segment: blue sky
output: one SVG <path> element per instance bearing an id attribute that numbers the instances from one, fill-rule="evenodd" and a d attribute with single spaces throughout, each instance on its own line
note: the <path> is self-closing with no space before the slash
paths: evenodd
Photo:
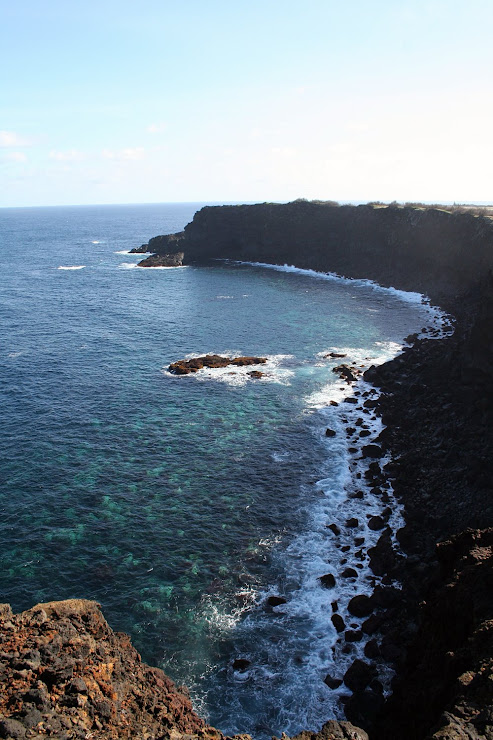
<path id="1" fill-rule="evenodd" d="M 139 3 L 122 0 L 86 0 L 78 5 L 57 0 L 20 0 L 15 4 L 2 2 L 0 30 L 0 206 L 187 201 L 284 201 L 299 197 L 346 200 L 492 201 L 493 59 L 493 3 L 489 0 L 401 0 L 355 0 L 343 3 L 330 0 L 143 0 Z"/>

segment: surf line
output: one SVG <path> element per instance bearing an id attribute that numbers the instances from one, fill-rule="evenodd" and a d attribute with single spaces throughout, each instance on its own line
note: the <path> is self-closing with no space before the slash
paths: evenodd
<path id="1" fill-rule="evenodd" d="M 283 570 L 276 585 L 259 593 L 258 607 L 271 609 L 284 622 L 287 639 L 286 652 L 298 654 L 295 631 L 301 619 L 313 637 L 309 644 L 301 638 L 298 645 L 305 653 L 304 665 L 298 669 L 293 665 L 288 667 L 284 655 L 284 669 L 286 676 L 298 672 L 297 683 L 302 687 L 313 710 L 308 710 L 307 726 L 321 725 L 330 715 L 343 717 L 342 707 L 349 701 L 355 685 L 354 672 L 366 671 L 376 703 L 389 691 L 394 670 L 379 650 L 374 634 L 378 631 L 378 621 L 386 598 L 397 598 L 402 585 L 386 573 L 385 558 L 389 551 L 403 557 L 395 534 L 404 524 L 403 507 L 396 499 L 385 469 L 391 459 L 378 440 L 385 427 L 378 413 L 379 390 L 363 378 L 363 373 L 373 364 L 381 364 L 399 355 L 406 343 L 405 339 L 377 357 L 365 358 L 363 364 L 354 357 L 341 358 L 342 350 L 337 348 L 325 355 L 326 359 L 345 362 L 334 368 L 344 386 L 332 384 L 310 404 L 317 411 L 315 425 L 319 438 L 327 437 L 328 452 L 336 442 L 339 447 L 339 471 L 336 477 L 329 475 L 330 464 L 327 460 L 327 474 L 315 484 L 321 496 L 313 504 L 306 530 L 295 537 L 282 554 Z M 375 283 L 292 267 L 234 261 L 235 263 L 292 272 L 369 287 L 395 296 L 406 302 L 424 305 L 428 314 L 422 336 L 439 339 L 454 330 L 450 318 L 421 295 L 382 287 Z M 237 656 L 241 660 L 248 662 L 248 656 Z M 282 583 L 292 584 L 283 591 Z"/>

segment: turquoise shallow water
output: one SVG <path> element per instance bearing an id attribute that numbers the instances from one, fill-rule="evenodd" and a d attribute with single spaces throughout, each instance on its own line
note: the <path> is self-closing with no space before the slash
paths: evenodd
<path id="1" fill-rule="evenodd" d="M 340 349 L 363 364 L 393 355 L 404 337 L 430 321 L 429 309 L 372 286 L 247 265 L 221 264 L 214 268 L 143 270 L 134 268 L 138 258 L 124 253 L 156 234 L 180 230 L 192 217 L 197 204 L 0 210 L 0 228 L 3 269 L 0 275 L 0 402 L 2 424 L 0 598 L 19 610 L 43 600 L 83 597 L 99 600 L 112 627 L 129 632 L 146 661 L 163 666 L 176 680 L 188 684 L 200 709 L 225 731 L 247 731 L 259 737 L 316 725 L 337 711 L 337 700 L 321 681 L 333 654 L 316 648 L 324 624 L 312 618 L 325 595 L 315 580 L 329 566 L 319 523 L 341 504 L 341 492 L 350 470 L 346 443 L 323 436 L 327 423 L 343 424 L 323 407 L 342 387 L 324 353 Z M 175 378 L 165 372 L 170 361 L 207 352 L 268 355 L 263 380 L 251 380 L 244 371 Z M 267 611 L 262 603 L 266 593 L 287 594 L 292 609 Z M 244 656 L 253 668 L 243 672 L 232 670 L 233 659 Z"/>

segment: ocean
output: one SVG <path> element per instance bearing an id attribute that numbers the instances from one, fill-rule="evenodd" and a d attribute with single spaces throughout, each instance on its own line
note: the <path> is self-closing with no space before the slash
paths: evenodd
<path id="1" fill-rule="evenodd" d="M 216 266 L 145 270 L 135 267 L 141 256 L 127 253 L 155 235 L 180 231 L 202 204 L 170 204 L 0 209 L 1 274 L 0 412 L 2 431 L 0 510 L 0 599 L 19 611 L 40 602 L 78 597 L 98 600 L 112 628 L 128 632 L 144 659 L 189 687 L 196 709 L 225 733 L 250 732 L 256 739 L 320 727 L 328 718 L 340 716 L 344 686 L 332 690 L 322 681 L 327 674 L 338 677 L 363 650 L 364 642 L 341 641 L 330 620 L 335 609 L 355 631 L 362 621 L 348 615 L 347 602 L 357 593 L 370 593 L 376 580 L 369 569 L 367 551 L 380 536 L 367 522 L 390 506 L 385 516 L 394 530 L 402 520 L 389 486 L 384 501 L 365 487 L 363 447 L 381 431 L 381 421 L 362 402 L 376 396 L 373 388 L 361 382 L 353 403 L 343 400 L 353 392 L 332 370 L 342 361 L 364 368 L 396 356 L 408 334 L 444 323 L 440 314 L 416 295 L 296 269 L 220 262 Z M 171 361 L 208 353 L 267 356 L 260 380 L 247 375 L 251 367 L 201 371 L 193 376 L 175 377 L 166 370 Z M 336 585 L 326 588 L 319 577 L 332 574 Z M 282 597 L 277 607 L 268 602 L 270 596 Z"/>

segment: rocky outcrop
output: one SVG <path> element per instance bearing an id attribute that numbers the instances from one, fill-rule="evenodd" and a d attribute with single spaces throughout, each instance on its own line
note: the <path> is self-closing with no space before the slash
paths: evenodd
<path id="1" fill-rule="evenodd" d="M 320 732 L 315 733 L 306 731 L 299 734 L 292 738 L 292 740 L 369 740 L 368 735 L 365 731 L 360 728 L 356 727 L 349 722 L 338 722 L 331 720 L 325 724 Z"/>
<path id="2" fill-rule="evenodd" d="M 139 267 L 179 267 L 183 266 L 184 252 L 174 252 L 176 253 L 154 254 L 136 264 Z"/>
<path id="3" fill-rule="evenodd" d="M 114 739 L 121 738 L 156 740 L 160 738 L 197 738 L 223 740 L 223 735 L 196 716 L 185 690 L 176 688 L 172 681 L 159 669 L 146 666 L 126 635 L 113 632 L 105 620 L 97 603 L 82 599 L 40 604 L 15 616 L 7 604 L 0 605 L 0 738 L 35 738 L 54 737 L 65 740 L 88 738 Z"/>
<path id="4" fill-rule="evenodd" d="M 207 355 L 187 360 L 181 360 L 169 365 L 168 369 L 172 374 L 183 375 L 194 373 L 205 367 L 210 368 L 222 368 L 230 366 L 240 367 L 267 363 L 267 358 L 260 357 L 242 356 L 233 358 L 216 355 Z M 259 371 L 252 371 L 248 374 L 254 378 L 260 378 L 264 374 Z"/>

